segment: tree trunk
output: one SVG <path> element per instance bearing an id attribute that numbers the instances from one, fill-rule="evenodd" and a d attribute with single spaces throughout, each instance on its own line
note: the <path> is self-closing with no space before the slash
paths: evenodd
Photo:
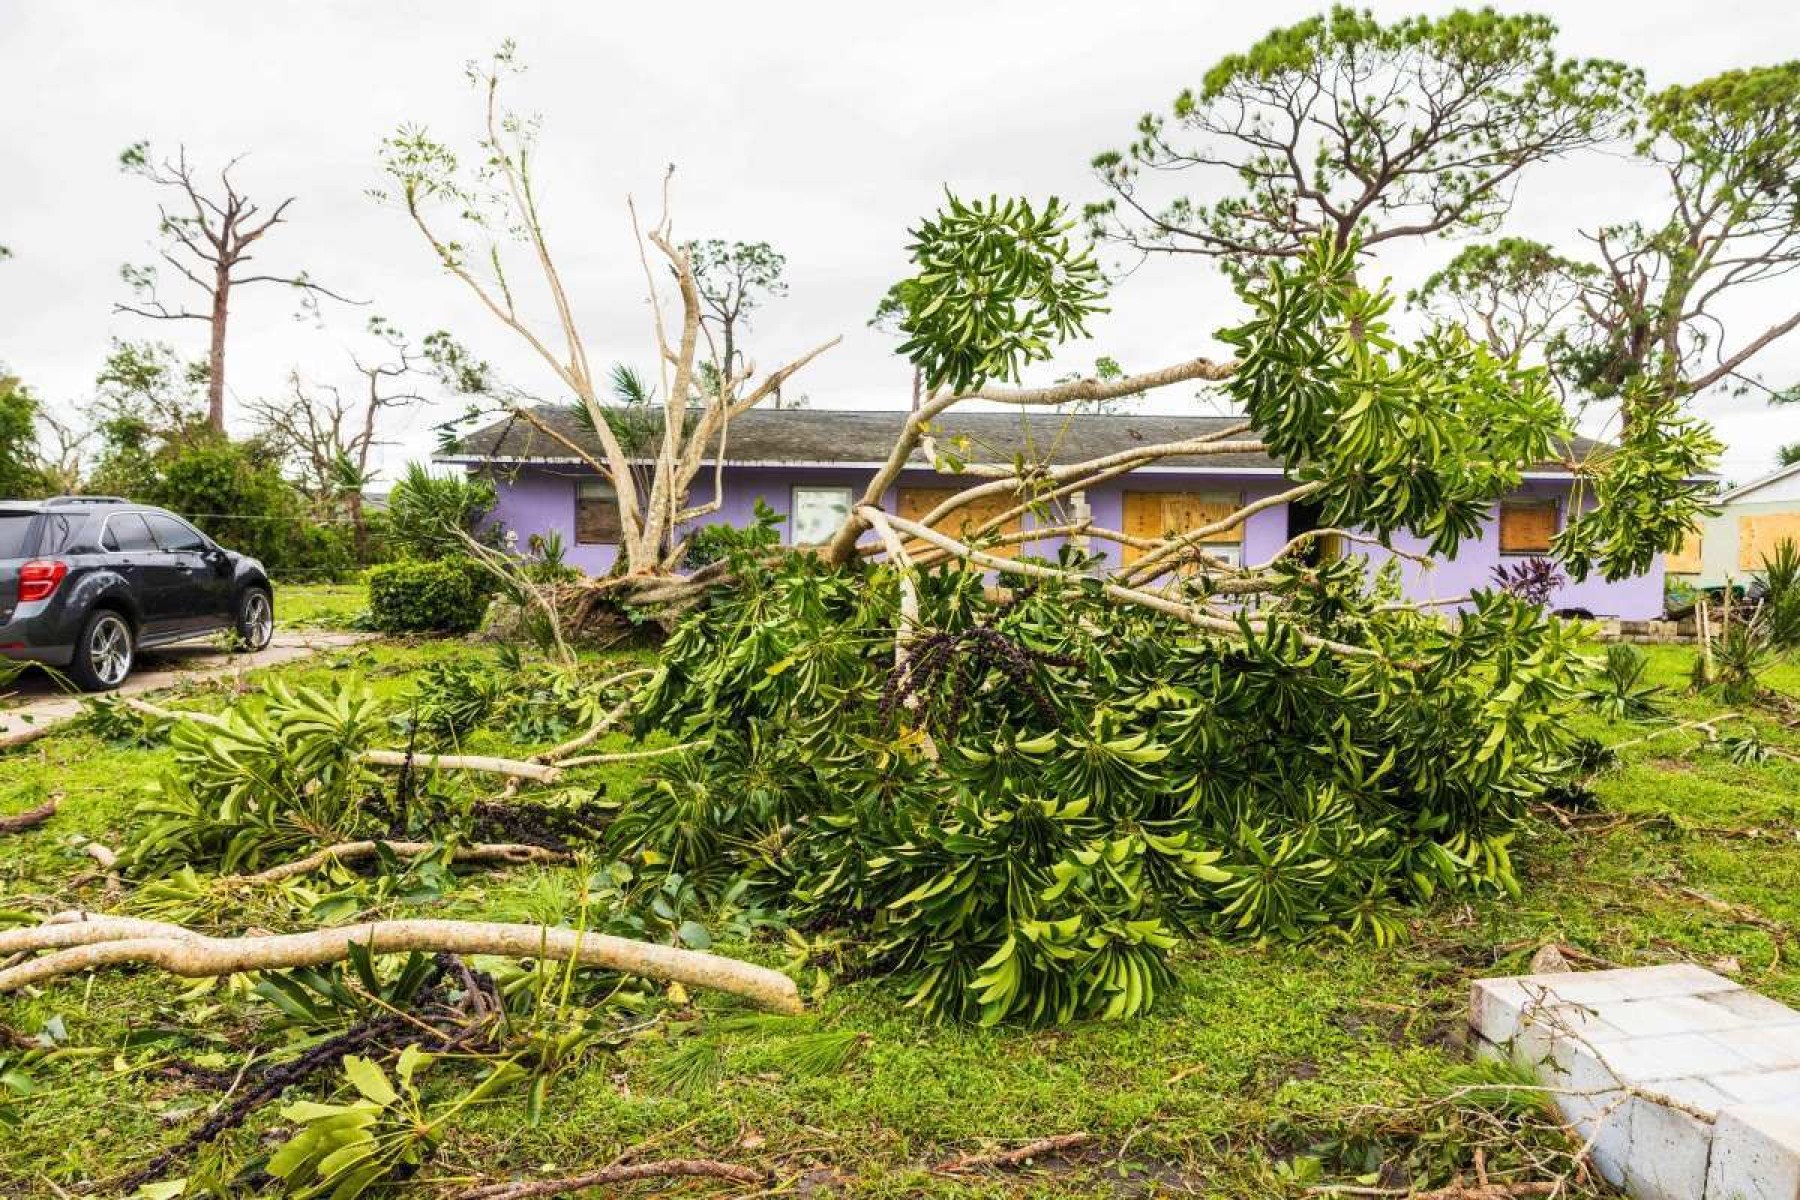
<path id="1" fill-rule="evenodd" d="M 230 280 L 228 267 L 223 266 L 216 272 L 210 321 L 209 371 L 208 386 L 208 424 L 216 433 L 225 434 L 225 416 L 224 393 L 226 341 Z"/>

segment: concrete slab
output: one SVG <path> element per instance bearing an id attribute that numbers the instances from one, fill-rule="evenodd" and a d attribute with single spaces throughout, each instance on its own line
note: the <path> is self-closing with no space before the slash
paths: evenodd
<path id="1" fill-rule="evenodd" d="M 372 639 L 375 635 L 365 633 L 300 631 L 277 634 L 268 647 L 256 653 L 237 653 L 207 640 L 144 652 L 138 667 L 115 694 L 134 695 L 163 690 L 195 681 L 226 677 L 311 656 L 324 651 L 348 647 Z M 66 685 L 44 672 L 30 671 L 19 679 L 0 714 L 0 749 L 25 744 L 82 715 L 84 694 L 65 691 Z"/>
<path id="2" fill-rule="evenodd" d="M 1471 1020 L 1479 1053 L 1507 1058 L 1531 1070 L 1553 1088 L 1563 1117 L 1592 1145 L 1592 1163 L 1604 1178 L 1642 1200 L 1800 1200 L 1800 1012 L 1688 963 L 1668 966 L 1477 980 L 1471 990 Z"/>

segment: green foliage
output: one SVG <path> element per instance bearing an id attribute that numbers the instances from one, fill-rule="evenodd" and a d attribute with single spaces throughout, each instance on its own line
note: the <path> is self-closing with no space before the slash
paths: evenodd
<path id="1" fill-rule="evenodd" d="M 1776 648 L 1789 651 L 1800 650 L 1800 545 L 1792 539 L 1784 538 L 1777 544 L 1773 556 L 1764 558 L 1761 571 L 1770 641 Z"/>
<path id="2" fill-rule="evenodd" d="M 421 673 L 414 690 L 409 722 L 420 734 L 436 741 L 455 743 L 487 723 L 505 704 L 508 692 L 517 681 L 481 661 L 457 660 L 430 664 Z"/>
<path id="3" fill-rule="evenodd" d="M 1523 168 L 1614 136 L 1640 86 L 1639 72 L 1612 61 L 1561 59 L 1553 49 L 1556 27 L 1545 17 L 1464 10 L 1381 23 L 1369 11 L 1342 7 L 1272 32 L 1245 52 L 1228 55 L 1206 72 L 1201 87 L 1180 92 L 1167 114 L 1145 114 L 1128 149 L 1098 154 L 1092 164 L 1114 196 L 1086 210 L 1097 232 L 1140 246 L 1221 256 L 1232 271 L 1250 270 L 1262 256 L 1296 254 L 1321 234 L 1343 247 L 1358 239 L 1365 248 L 1400 236 L 1493 229 L 1511 204 L 1513 177 Z M 1191 170 L 1220 173 L 1236 189 L 1217 201 L 1140 196 L 1144 179 Z"/>
<path id="4" fill-rule="evenodd" d="M 1711 468 L 1722 447 L 1707 425 L 1682 413 L 1673 399 L 1639 406 L 1616 446 L 1604 448 L 1576 467 L 1576 486 L 1564 527 L 1553 539 L 1554 553 L 1578 582 L 1597 570 L 1608 580 L 1619 580 L 1647 573 L 1659 554 L 1674 551 L 1700 518 L 1713 512 L 1700 478 Z M 1584 503 L 1591 490 L 1593 504 Z"/>
<path id="5" fill-rule="evenodd" d="M 1387 294 L 1367 292 L 1354 281 L 1355 246 L 1339 250 L 1320 240 L 1294 264 L 1273 263 L 1264 280 L 1239 286 L 1240 297 L 1255 310 L 1251 320 L 1217 335 L 1238 350 L 1241 366 L 1225 385 L 1251 419 L 1274 457 L 1288 464 L 1295 478 L 1324 484 L 1312 499 L 1320 505 L 1322 525 L 1364 528 L 1382 537 L 1402 528 L 1428 540 L 1431 554 L 1453 555 L 1463 539 L 1478 536 L 1498 499 L 1520 487 L 1525 469 L 1549 456 L 1568 432 L 1562 410 L 1542 371 L 1508 365 L 1455 329 L 1438 330 L 1416 346 L 1399 346 L 1386 319 L 1393 302 Z"/>
<path id="6" fill-rule="evenodd" d="M 1267 614 L 1269 632 L 1210 638 L 1159 614 L 1109 604 L 1094 585 L 1032 586 L 1002 604 L 971 573 L 947 569 L 921 577 L 922 629 L 962 635 L 971 663 L 930 685 L 893 672 L 898 580 L 883 567 L 840 572 L 798 557 L 762 571 L 675 631 L 640 708 L 644 723 L 711 743 L 665 767 L 622 807 L 608 841 L 648 879 L 672 873 L 713 896 L 748 881 L 750 899 L 782 907 L 801 928 L 850 928 L 864 938 L 866 967 L 900 976 L 912 1002 L 941 1017 L 997 1022 L 1134 1016 L 1168 986 L 1167 950 L 1184 934 L 1293 939 L 1334 931 L 1384 942 L 1400 934 L 1405 905 L 1444 889 L 1514 888 L 1509 844 L 1517 815 L 1560 771 L 1568 737 L 1562 719 L 1583 673 L 1570 628 L 1501 593 L 1482 593 L 1457 634 L 1417 614 L 1382 612 L 1362 594 L 1361 562 L 1332 563 Z M 1370 655 L 1334 657 L 1304 643 L 1298 629 L 1325 609 Z"/>
<path id="7" fill-rule="evenodd" d="M 0 498 L 31 498 L 45 494 L 48 483 L 37 459 L 35 438 L 39 407 L 39 401 L 18 379 L 10 376 L 0 366 Z"/>
<path id="8" fill-rule="evenodd" d="M 338 839 L 356 829 L 361 801 L 373 778 L 358 757 L 385 723 L 368 686 L 353 680 L 326 691 L 273 681 L 262 703 L 237 703 L 215 723 L 180 720 L 169 735 L 176 762 L 136 811 L 143 821 L 127 845 L 124 860 L 151 873 L 205 862 L 227 872 L 253 870 L 270 854 Z"/>
<path id="9" fill-rule="evenodd" d="M 494 484 L 487 478 L 459 475 L 433 475 L 423 464 L 411 463 L 390 494 L 388 512 L 388 542 L 393 551 L 401 557 L 428 560 L 462 557 L 466 550 L 459 534 L 475 535 L 482 520 L 497 502 Z"/>
<path id="10" fill-rule="evenodd" d="M 269 1158 L 265 1170 L 285 1185 L 287 1195 L 299 1200 L 355 1200 L 398 1171 L 419 1166 L 434 1149 L 444 1126 L 461 1112 L 519 1081 L 525 1073 L 514 1062 L 501 1061 L 478 1083 L 450 1101 L 433 1104 L 424 1099 L 418 1075 L 432 1064 L 435 1057 L 409 1045 L 399 1056 L 392 1081 L 373 1059 L 351 1055 L 343 1058 L 344 1075 L 359 1097 L 348 1104 L 327 1104 L 303 1100 L 284 1106 L 281 1115 L 301 1128 Z"/>
<path id="11" fill-rule="evenodd" d="M 272 574 L 335 579 L 352 572 L 356 564 L 353 540 L 348 528 L 314 521 L 303 495 L 282 475 L 279 459 L 260 439 L 233 441 L 206 425 L 201 397 L 206 377 L 203 364 L 184 364 L 169 347 L 151 343 L 116 343 L 96 383 L 100 394 L 96 412 L 104 449 L 89 484 L 92 491 L 119 495 L 177 512 L 226 547 L 258 558 Z"/>
<path id="12" fill-rule="evenodd" d="M 375 630 L 390 633 L 464 633 L 478 627 L 493 589 L 491 576 L 466 559 L 417 560 L 404 559 L 371 568 L 367 576 L 369 592 L 369 622 Z"/>
<path id="13" fill-rule="evenodd" d="M 1655 699 L 1663 689 L 1646 681 L 1648 658 L 1640 649 L 1627 643 L 1615 643 L 1608 646 L 1601 668 L 1590 685 L 1588 695 L 1595 708 L 1611 720 L 1636 720 L 1657 715 L 1661 708 Z"/>
<path id="14" fill-rule="evenodd" d="M 914 240 L 909 250 L 918 273 L 898 284 L 895 293 L 905 312 L 898 325 L 906 340 L 899 348 L 923 373 L 926 387 L 968 391 L 992 380 L 1017 381 L 1025 365 L 1048 359 L 1058 343 L 1086 334 L 1086 320 L 1104 310 L 1105 283 L 1090 250 L 1075 246 L 1067 235 L 1075 223 L 1055 197 L 1039 210 L 1023 199 L 965 202 L 947 193 L 947 207 L 912 231 Z"/>
<path id="15" fill-rule="evenodd" d="M 724 524 L 704 524 L 689 536 L 684 562 L 687 569 L 693 570 L 738 554 L 755 555 L 780 546 L 780 533 L 777 526 L 787 518 L 771 509 L 759 496 L 755 501 L 752 524 L 741 528 Z"/>

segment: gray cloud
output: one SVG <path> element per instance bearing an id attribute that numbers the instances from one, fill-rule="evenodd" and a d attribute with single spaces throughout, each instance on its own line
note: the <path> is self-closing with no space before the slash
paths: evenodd
<path id="1" fill-rule="evenodd" d="M 265 262 L 303 267 L 414 332 L 450 327 L 525 388 L 549 390 L 549 376 L 445 278 L 401 215 L 370 202 L 379 138 L 405 120 L 466 140 L 477 116 L 460 65 L 513 35 L 530 67 L 515 98 L 547 119 L 539 166 L 552 234 L 595 359 L 651 363 L 643 281 L 623 209 L 627 193 L 653 201 L 664 164 L 677 162 L 677 234 L 770 240 L 788 255 L 791 297 L 758 315 L 752 347 L 765 366 L 840 331 L 846 339 L 798 383 L 817 408 L 902 405 L 910 376 L 885 337 L 863 327 L 876 299 L 903 270 L 907 224 L 937 205 L 942 190 L 1089 197 L 1088 156 L 1125 140 L 1139 112 L 1162 105 L 1221 56 L 1320 6 L 1053 2 L 613 6 L 589 4 L 136 2 L 0 0 L 0 66 L 8 83 L 8 117 L 0 129 L 0 238 L 17 257 L 0 267 L 0 356 L 60 408 L 86 397 L 110 336 L 164 337 L 198 354 L 205 330 L 112 315 L 119 263 L 145 260 L 155 217 L 151 188 L 116 171 L 117 151 L 140 136 L 213 163 L 247 150 L 240 178 L 260 196 L 298 195 L 290 226 L 269 237 Z M 1562 24 L 1567 53 L 1627 58 L 1661 84 L 1800 54 L 1800 32 L 1786 3 L 1727 0 L 1706 6 L 1649 0 L 1641 3 L 1539 4 Z M 1110 353 L 1131 368 L 1196 352 L 1235 313 L 1229 292 L 1203 263 L 1149 263 L 1120 287 L 1113 313 L 1046 375 Z M 330 308 L 324 331 L 291 320 L 290 296 L 246 293 L 233 330 L 231 386 L 239 400 L 276 393 L 290 367 L 324 378 L 340 371 L 365 312 Z M 1520 193 L 1515 228 L 1568 243 L 1573 226 L 1634 214 L 1655 192 L 1623 162 L 1597 155 L 1534 174 Z M 1706 401 L 1731 445 L 1724 472 L 1742 480 L 1768 469 L 1774 444 L 1800 437 L 1800 413 L 1771 411 L 1754 400 Z M 1380 264 L 1404 286 L 1453 251 L 1443 242 L 1403 248 Z M 455 410 L 448 406 L 395 427 L 388 468 L 427 451 L 429 424 Z M 1800 344 L 1792 339 L 1759 365 L 1778 384 L 1800 377 Z M 1791 282 L 1769 286 L 1745 318 L 1800 300 Z M 1387 15 L 1446 5 L 1379 4 Z"/>

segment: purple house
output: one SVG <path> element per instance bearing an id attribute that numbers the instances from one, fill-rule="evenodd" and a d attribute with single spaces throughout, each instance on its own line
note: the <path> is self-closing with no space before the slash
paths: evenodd
<path id="1" fill-rule="evenodd" d="M 833 531 L 891 450 L 907 412 L 756 409 L 732 421 L 723 478 L 723 506 L 709 521 L 748 525 L 758 499 L 785 517 L 782 538 L 797 545 L 822 541 Z M 525 543 L 531 534 L 560 534 L 568 562 L 593 575 L 610 569 L 617 553 L 619 514 L 612 488 L 563 445 L 522 420 L 510 417 L 473 432 L 436 460 L 493 477 L 499 498 L 490 520 Z M 1161 460 L 1068 497 L 1069 510 L 1089 512 L 1095 526 L 1148 537 L 1201 526 L 1251 501 L 1292 487 L 1281 464 L 1259 453 Z M 1010 463 L 1018 455 L 1055 463 L 1080 462 L 1139 446 L 1204 436 L 1234 422 L 1220 417 L 958 411 L 940 421 L 948 437 L 966 436 L 970 458 Z M 1414 601 L 1446 601 L 1491 584 L 1495 567 L 1544 553 L 1566 516 L 1573 482 L 1567 468 L 1548 464 L 1527 473 L 1521 491 L 1499 503 L 1479 537 L 1463 543 L 1455 557 L 1426 566 L 1400 556 L 1405 589 Z M 1648 574 L 1617 582 L 1564 583 L 1551 605 L 1600 617 L 1649 620 L 1663 612 L 1663 569 L 1660 559 Z M 1298 533 L 1317 526 L 1315 510 L 1285 502 L 1259 511 L 1206 550 L 1231 561 L 1262 562 Z M 924 461 L 903 475 L 884 505 L 901 516 L 918 518 L 971 478 L 937 473 Z M 571 410 L 545 406 L 535 415 L 600 458 L 597 438 Z M 1394 555 L 1382 547 L 1358 543 L 1348 548 L 1378 566 Z M 1092 546 L 1116 563 L 1136 557 L 1130 549 L 1097 539 Z M 1026 553 L 1053 556 L 1058 541 L 1048 538 L 1023 544 Z M 1422 554 L 1423 544 L 1401 533 L 1392 540 L 1399 551 Z M 696 481 L 697 500 L 711 496 L 711 462 Z M 980 522 L 1009 504 L 993 510 L 972 506 L 960 521 Z M 1583 457 L 1590 445 L 1578 442 L 1571 457 Z"/>

